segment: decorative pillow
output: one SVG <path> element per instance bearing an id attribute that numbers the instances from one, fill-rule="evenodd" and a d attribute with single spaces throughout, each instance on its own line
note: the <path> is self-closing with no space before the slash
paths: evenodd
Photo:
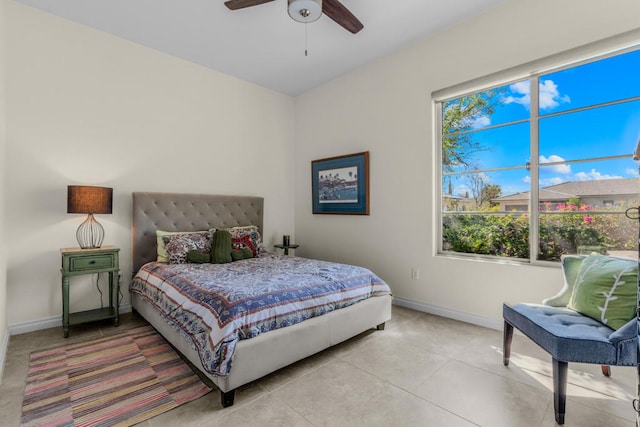
<path id="1" fill-rule="evenodd" d="M 564 282 L 563 288 L 554 296 L 541 301 L 544 305 L 556 307 L 566 307 L 568 304 L 573 293 L 574 286 L 582 261 L 588 256 L 584 255 L 580 255 L 566 254 L 561 256 L 561 264 Z"/>
<path id="2" fill-rule="evenodd" d="M 615 330 L 621 327 L 636 316 L 638 276 L 638 262 L 636 261 L 600 255 L 590 255 L 583 260 L 575 280 L 574 289 L 567 307 L 597 320 Z"/>
<path id="3" fill-rule="evenodd" d="M 188 252 L 195 250 L 206 252 L 211 252 L 211 242 L 212 238 L 210 232 L 204 233 L 185 233 L 170 235 L 166 235 L 162 237 L 164 242 L 170 264 L 183 264 L 188 262 L 187 257 Z"/>
<path id="4" fill-rule="evenodd" d="M 187 253 L 187 261 L 190 263 L 196 263 L 200 264 L 205 263 L 210 263 L 211 261 L 211 254 L 209 253 L 202 252 L 198 250 L 192 250 Z"/>
<path id="5" fill-rule="evenodd" d="M 211 252 L 211 263 L 219 264 L 228 263 L 232 262 L 232 258 L 231 254 L 232 250 L 232 241 L 231 236 L 229 232 L 224 230 L 216 230 L 213 236 L 213 246 Z"/>
<path id="6" fill-rule="evenodd" d="M 261 237 L 258 226 L 250 226 L 234 227 L 226 229 L 231 235 L 233 249 L 242 249 L 246 247 L 250 248 L 254 257 L 265 251 L 264 250 Z"/>
<path id="7" fill-rule="evenodd" d="M 164 236 L 168 236 L 182 234 L 192 234 L 196 233 L 205 234 L 207 233 L 212 234 L 215 229 L 212 230 L 208 230 L 191 232 L 183 231 L 170 232 L 168 231 L 156 230 L 157 242 L 157 262 L 169 263 L 169 258 L 166 250 L 165 243 L 163 239 Z"/>
<path id="8" fill-rule="evenodd" d="M 246 259 L 253 258 L 253 253 L 250 248 L 247 247 L 242 249 L 237 250 L 233 250 L 231 253 L 232 260 L 235 261 Z"/>
<path id="9" fill-rule="evenodd" d="M 235 250 L 249 249 L 252 253 L 253 256 L 257 256 L 257 250 L 254 239 L 250 235 L 246 234 L 239 237 L 232 238 L 232 249 Z"/>

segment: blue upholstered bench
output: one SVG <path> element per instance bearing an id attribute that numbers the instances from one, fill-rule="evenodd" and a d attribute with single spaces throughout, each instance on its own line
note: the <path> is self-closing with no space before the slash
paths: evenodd
<path id="1" fill-rule="evenodd" d="M 566 307 L 573 285 L 574 273 L 563 268 L 565 275 L 565 288 L 553 298 L 544 301 L 544 304 L 532 304 L 522 303 L 513 305 L 503 304 L 504 327 L 503 362 L 506 367 L 509 363 L 510 351 L 514 327 L 520 331 L 550 354 L 552 358 L 555 418 L 558 424 L 564 424 L 568 367 L 568 362 L 600 364 L 604 375 L 610 376 L 610 366 L 636 366 L 638 350 L 638 326 L 635 318 L 616 330 L 612 329 L 600 322 Z M 632 285 L 637 288 L 637 282 Z"/>

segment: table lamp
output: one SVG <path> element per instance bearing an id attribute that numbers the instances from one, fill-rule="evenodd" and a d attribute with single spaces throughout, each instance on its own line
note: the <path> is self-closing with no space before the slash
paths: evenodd
<path id="1" fill-rule="evenodd" d="M 82 186 L 69 185 L 67 195 L 67 213 L 74 213 L 87 214 L 87 218 L 78 228 L 76 234 L 77 241 L 82 249 L 97 248 L 101 247 L 104 237 L 104 229 L 94 218 L 93 214 L 112 214 L 112 207 L 113 189 L 108 187 Z"/>

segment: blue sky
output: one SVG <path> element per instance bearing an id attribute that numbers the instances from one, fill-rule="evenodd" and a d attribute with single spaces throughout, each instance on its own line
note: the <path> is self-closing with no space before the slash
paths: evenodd
<path id="1" fill-rule="evenodd" d="M 568 114 L 547 116 L 551 114 L 583 107 L 640 96 L 640 49 L 599 61 L 540 76 L 539 162 L 542 163 L 632 154 L 640 137 L 640 100 L 607 106 Z M 508 167 L 525 165 L 530 159 L 529 140 L 529 122 L 479 131 L 473 136 L 487 148 L 474 155 L 473 162 L 481 169 Z M 540 185 L 543 187 L 569 181 L 638 177 L 638 163 L 630 159 L 591 162 L 543 167 L 540 171 Z M 474 116 L 473 128 L 479 129 L 530 117 L 529 106 L 530 82 L 526 80 L 505 86 L 499 95 L 501 102 L 494 114 Z M 529 190 L 530 177 L 525 168 L 511 171 L 485 172 L 485 182 L 502 186 L 503 195 Z M 454 194 L 464 194 L 470 187 L 463 177 L 453 180 Z"/>

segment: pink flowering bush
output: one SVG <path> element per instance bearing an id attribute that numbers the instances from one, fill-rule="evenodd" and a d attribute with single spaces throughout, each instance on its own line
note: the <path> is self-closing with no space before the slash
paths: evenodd
<path id="1" fill-rule="evenodd" d="M 539 207 L 539 260 L 559 261 L 562 254 L 577 254 L 580 249 L 605 253 L 609 251 L 633 250 L 637 244 L 638 222 L 627 219 L 618 208 L 610 213 L 599 207 L 596 213 L 591 206 L 581 203 L 570 203 L 554 205 L 546 203 Z M 529 219 L 527 214 L 511 213 L 509 214 L 448 215 L 443 218 L 443 249 L 457 252 L 493 255 L 529 259 Z"/>

